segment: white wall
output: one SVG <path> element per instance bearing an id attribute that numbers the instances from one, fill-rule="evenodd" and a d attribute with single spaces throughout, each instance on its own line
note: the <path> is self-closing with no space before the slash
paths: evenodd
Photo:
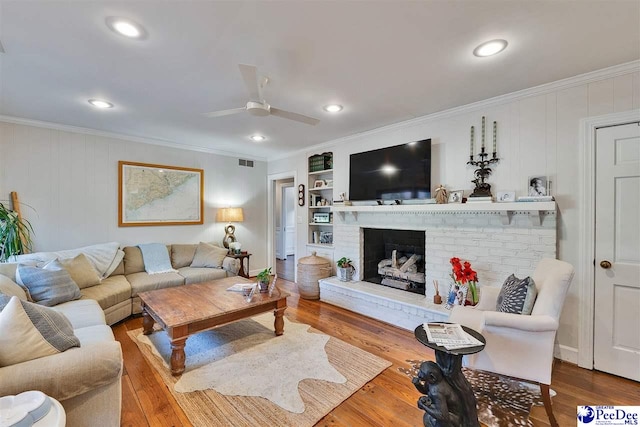
<path id="1" fill-rule="evenodd" d="M 427 138 L 432 138 L 432 190 L 442 183 L 449 189 L 464 189 L 466 196 L 472 189 L 473 169 L 465 164 L 468 159 L 470 126 L 476 126 L 476 147 L 480 146 L 479 132 L 482 115 L 486 116 L 488 123 L 498 121 L 498 156 L 500 160 L 488 182 L 492 185 L 492 191 L 515 190 L 518 195 L 525 195 L 527 176 L 539 174 L 548 175 L 553 182 L 552 194 L 556 197 L 558 208 L 558 257 L 578 267 L 578 250 L 580 207 L 579 192 L 579 121 L 583 118 L 640 108 L 640 64 L 635 62 L 489 100 L 330 142 L 290 157 L 269 161 L 267 173 L 272 174 L 291 169 L 292 164 L 297 165 L 298 177 L 307 175 L 307 157 L 326 150 L 334 152 L 334 200 L 340 192 L 348 192 L 348 163 L 350 154 Z M 579 283 L 575 278 L 567 297 L 557 340 L 571 354 L 566 357 L 573 361 L 578 344 Z M 308 226 L 301 224 L 297 234 L 299 248 L 305 248 Z M 306 217 L 306 206 L 298 209 L 298 216 Z M 336 259 L 344 255 L 335 252 Z"/>
<path id="2" fill-rule="evenodd" d="M 0 122 L 0 201 L 8 200 L 10 191 L 17 191 L 21 202 L 33 207 L 22 206 L 22 215 L 31 222 L 35 231 L 34 251 L 66 249 L 103 242 L 116 241 L 124 245 L 152 242 L 173 243 L 221 242 L 224 235 L 224 224 L 215 222 L 216 207 L 244 207 L 245 222 L 236 224 L 236 237 L 251 254 L 251 270 L 266 267 L 266 162 L 255 161 L 255 168 L 239 167 L 237 158 L 165 147 L 94 135 Z M 179 226 L 118 227 L 118 198 L 117 177 L 119 160 L 204 169 L 204 224 Z"/>

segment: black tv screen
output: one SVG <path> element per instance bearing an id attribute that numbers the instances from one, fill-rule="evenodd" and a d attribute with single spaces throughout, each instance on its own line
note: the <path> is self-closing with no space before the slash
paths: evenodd
<path id="1" fill-rule="evenodd" d="M 349 199 L 354 201 L 377 200 L 403 200 L 431 198 L 430 188 L 431 166 L 431 140 L 427 139 L 350 155 Z"/>

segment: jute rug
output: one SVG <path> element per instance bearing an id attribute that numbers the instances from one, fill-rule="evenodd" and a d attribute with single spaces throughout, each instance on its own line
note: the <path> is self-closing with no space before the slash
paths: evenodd
<path id="1" fill-rule="evenodd" d="M 289 426 L 312 426 L 342 402 L 389 366 L 390 362 L 337 339 L 313 330 L 310 326 L 285 320 L 284 336 L 276 337 L 273 332 L 273 313 L 263 315 L 233 323 L 189 337 L 186 346 L 186 369 L 182 377 L 173 377 L 168 367 L 170 352 L 169 339 L 162 330 L 145 337 L 140 329 L 127 332 L 159 375 L 194 426 L 249 426 L 266 425 Z"/>
<path id="2" fill-rule="evenodd" d="M 512 378 L 488 372 L 463 368 L 463 372 L 473 389 L 477 402 L 478 415 L 479 421 L 489 427 L 534 426 L 529 417 L 532 405 L 543 405 L 539 387 L 529 383 L 519 381 Z M 412 360 L 406 360 L 411 368 L 398 368 L 399 371 L 412 378 L 416 376 L 422 361 Z M 556 394 L 551 389 L 551 396 Z"/>

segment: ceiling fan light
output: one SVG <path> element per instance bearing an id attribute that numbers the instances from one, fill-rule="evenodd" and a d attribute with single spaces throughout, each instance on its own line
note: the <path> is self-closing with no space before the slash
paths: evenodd
<path id="1" fill-rule="evenodd" d="M 107 101 L 98 99 L 90 99 L 89 98 L 88 103 L 95 107 L 100 109 L 104 109 L 113 108 L 114 106 L 115 105 Z"/>
<path id="2" fill-rule="evenodd" d="M 323 108 L 326 112 L 335 113 L 340 112 L 343 108 L 343 106 L 338 104 L 330 104 L 323 107 Z"/>
<path id="3" fill-rule="evenodd" d="M 474 49 L 473 54 L 479 57 L 485 57 L 494 55 L 502 51 L 507 47 L 508 43 L 506 40 L 500 39 L 496 39 L 483 43 Z"/>
<path id="4" fill-rule="evenodd" d="M 139 24 L 135 22 L 128 19 L 116 17 L 107 17 L 106 22 L 107 26 L 113 31 L 123 36 L 130 38 L 138 39 L 142 39 L 146 37 L 146 32 L 144 28 Z"/>
<path id="5" fill-rule="evenodd" d="M 258 134 L 250 136 L 250 140 L 251 139 L 255 142 L 261 142 L 267 139 L 265 138 L 267 137 L 260 135 L 256 135 Z"/>

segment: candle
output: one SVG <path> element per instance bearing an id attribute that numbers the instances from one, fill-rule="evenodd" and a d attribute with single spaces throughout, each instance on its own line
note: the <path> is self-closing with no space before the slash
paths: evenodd
<path id="1" fill-rule="evenodd" d="M 482 125 L 481 144 L 481 151 L 484 152 L 485 150 L 485 116 L 482 116 Z"/>
<path id="2" fill-rule="evenodd" d="M 495 120 L 493 123 L 493 149 L 494 157 L 497 150 L 496 151 L 497 145 L 496 146 L 497 137 L 497 123 Z"/>
<path id="3" fill-rule="evenodd" d="M 474 126 L 471 126 L 470 135 L 470 157 L 473 158 L 474 154 Z"/>

